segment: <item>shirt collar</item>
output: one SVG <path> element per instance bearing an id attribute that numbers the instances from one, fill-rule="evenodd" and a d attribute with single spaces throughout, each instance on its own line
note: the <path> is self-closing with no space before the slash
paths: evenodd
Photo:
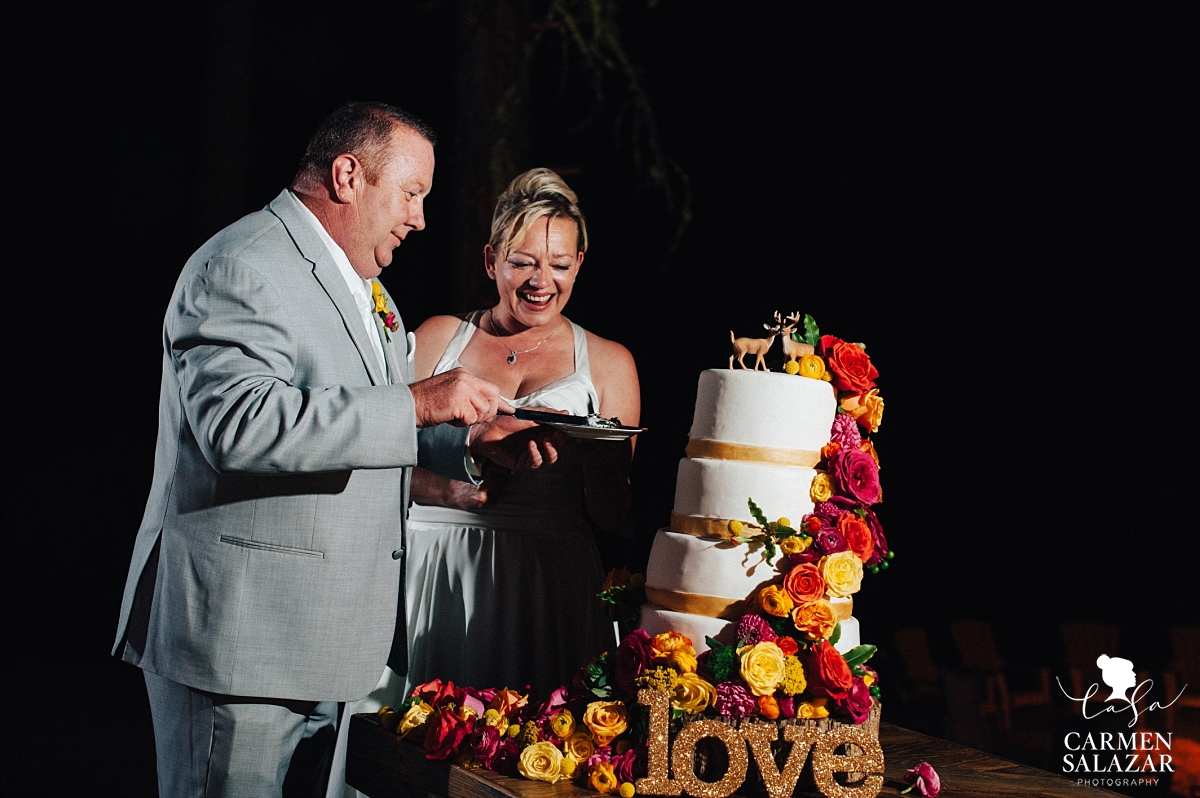
<path id="1" fill-rule="evenodd" d="M 350 291 L 351 295 L 360 311 L 373 311 L 374 305 L 369 282 L 363 279 L 354 269 L 344 251 L 333 239 L 320 221 L 305 204 L 296 197 L 302 211 L 302 216 L 314 229 L 332 256 L 338 268 Z"/>

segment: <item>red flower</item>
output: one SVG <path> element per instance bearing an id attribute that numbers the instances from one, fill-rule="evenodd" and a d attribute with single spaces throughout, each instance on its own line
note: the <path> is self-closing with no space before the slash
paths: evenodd
<path id="1" fill-rule="evenodd" d="M 448 706 L 436 710 L 434 715 L 429 721 L 423 745 L 427 758 L 436 760 L 447 759 L 456 753 L 459 746 L 472 730 L 475 721 L 464 721 L 458 715 L 456 709 Z"/>
<path id="2" fill-rule="evenodd" d="M 827 696 L 834 699 L 845 699 L 848 695 L 853 682 L 853 675 L 843 656 L 826 640 L 821 640 L 812 646 L 804 666 L 804 672 L 807 678 L 809 692 L 817 696 Z"/>
<path id="3" fill-rule="evenodd" d="M 819 341 L 820 353 L 832 372 L 834 385 L 838 390 L 861 394 L 876 386 L 874 380 L 879 376 L 864 349 L 856 344 L 845 342 L 833 336 L 825 335 Z"/>

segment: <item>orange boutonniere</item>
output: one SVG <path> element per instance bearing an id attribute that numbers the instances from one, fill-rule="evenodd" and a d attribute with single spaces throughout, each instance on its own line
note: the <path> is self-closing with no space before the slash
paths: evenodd
<path id="1" fill-rule="evenodd" d="M 400 324 L 396 314 L 387 307 L 387 297 L 381 284 L 377 281 L 371 281 L 372 296 L 374 301 L 374 310 L 382 321 L 385 331 L 385 336 L 388 342 L 392 341 L 389 332 L 396 332 L 399 328 Z"/>

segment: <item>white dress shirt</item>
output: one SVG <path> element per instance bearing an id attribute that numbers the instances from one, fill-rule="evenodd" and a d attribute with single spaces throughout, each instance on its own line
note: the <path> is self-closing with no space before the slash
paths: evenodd
<path id="1" fill-rule="evenodd" d="M 359 311 L 367 333 L 367 338 L 371 342 L 386 380 L 390 382 L 391 376 L 387 374 L 387 367 L 379 332 L 379 326 L 374 309 L 374 301 L 369 281 L 363 279 L 356 272 L 342 249 L 332 238 L 318 219 L 304 204 L 300 202 L 304 217 L 310 222 L 333 257 Z"/>

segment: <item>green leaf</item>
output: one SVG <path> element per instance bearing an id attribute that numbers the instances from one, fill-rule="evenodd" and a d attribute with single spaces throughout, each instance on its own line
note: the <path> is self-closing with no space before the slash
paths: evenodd
<path id="1" fill-rule="evenodd" d="M 752 515 L 759 524 L 765 528 L 769 522 L 761 510 L 754 502 L 752 498 L 748 498 L 748 506 Z"/>
<path id="2" fill-rule="evenodd" d="M 836 645 L 840 638 L 841 631 L 841 627 L 840 622 L 836 623 L 833 631 L 827 641 L 832 645 Z"/>
<path id="3" fill-rule="evenodd" d="M 861 665 L 868 661 L 877 652 L 877 647 L 873 645 L 859 645 L 848 652 L 844 655 L 847 664 L 853 667 Z"/>
<path id="4" fill-rule="evenodd" d="M 815 347 L 819 346 L 820 332 L 814 318 L 810 315 L 806 314 L 804 320 L 804 328 L 805 332 L 804 337 L 805 342 Z"/>
<path id="5" fill-rule="evenodd" d="M 768 565 L 771 565 L 776 553 L 776 548 L 774 539 L 769 535 L 764 537 L 765 558 Z"/>

